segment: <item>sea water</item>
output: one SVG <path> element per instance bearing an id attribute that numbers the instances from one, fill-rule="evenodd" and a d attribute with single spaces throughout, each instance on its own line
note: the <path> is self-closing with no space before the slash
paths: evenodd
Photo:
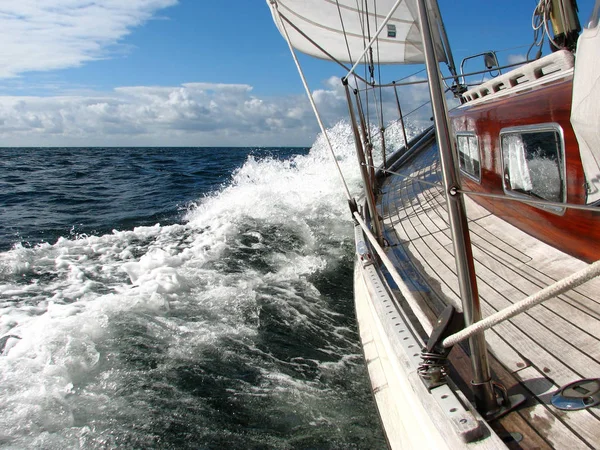
<path id="1" fill-rule="evenodd" d="M 77 448 L 338 448 L 373 449 L 386 447 L 368 383 L 355 322 L 352 295 L 353 242 L 352 223 L 343 190 L 322 137 L 309 149 L 271 148 L 8 148 L 0 149 L 0 448 Z M 359 193 L 359 174 L 349 127 L 342 123 L 330 130 L 337 158 L 352 193 Z"/>

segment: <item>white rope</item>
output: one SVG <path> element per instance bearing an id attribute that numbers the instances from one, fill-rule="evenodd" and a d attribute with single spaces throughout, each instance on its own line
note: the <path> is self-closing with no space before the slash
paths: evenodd
<path id="1" fill-rule="evenodd" d="M 350 193 L 350 192 L 339 164 L 332 145 L 319 113 L 311 92 L 290 40 L 285 24 L 279 11 L 276 2 L 274 2 L 276 11 L 284 32 L 286 41 L 290 50 L 293 59 L 295 63 L 300 76 L 307 95 L 316 118 L 322 133 L 325 138 L 334 162 L 337 168 L 339 176 L 343 185 L 348 202 L 354 199 Z"/>
<path id="2" fill-rule="evenodd" d="M 543 289 L 521 301 L 503 310 L 497 312 L 446 338 L 442 343 L 445 348 L 449 347 L 474 335 L 490 328 L 544 301 L 557 296 L 590 280 L 600 274 L 600 260 L 579 271 Z"/>
<path id="3" fill-rule="evenodd" d="M 375 237 L 367 226 L 360 214 L 358 212 L 354 212 L 354 217 L 358 222 L 378 255 L 389 272 L 392 278 L 397 285 L 403 297 L 408 303 L 427 335 L 431 334 L 433 327 L 431 322 L 427 316 L 422 310 L 414 296 L 398 273 L 394 265 L 382 248 Z"/>

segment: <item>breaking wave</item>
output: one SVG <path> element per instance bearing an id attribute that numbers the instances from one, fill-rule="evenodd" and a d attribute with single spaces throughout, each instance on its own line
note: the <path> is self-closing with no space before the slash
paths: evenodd
<path id="1" fill-rule="evenodd" d="M 43 243 L 30 247 L 19 244 L 0 254 L 0 406 L 0 445 L 10 448 L 110 448 L 114 447 L 177 448 L 298 448 L 385 448 L 370 395 L 353 317 L 352 284 L 352 226 L 345 198 L 323 139 L 319 138 L 308 153 L 285 158 L 249 156 L 224 185 L 190 204 L 177 224 L 142 226 L 106 234 L 59 237 L 54 243 Z M 349 125 L 341 122 L 330 130 L 337 157 L 353 193 L 359 193 L 359 178 Z"/>

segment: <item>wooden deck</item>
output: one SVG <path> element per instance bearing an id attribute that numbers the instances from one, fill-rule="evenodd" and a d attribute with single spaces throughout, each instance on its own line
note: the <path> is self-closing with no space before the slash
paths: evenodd
<path id="1" fill-rule="evenodd" d="M 501 430 L 523 434 L 523 440 L 510 443 L 515 448 L 600 448 L 600 407 L 570 412 L 557 410 L 550 403 L 551 394 L 560 386 L 579 379 L 600 377 L 600 279 L 595 279 L 557 298 L 549 300 L 486 332 L 495 377 L 511 391 L 524 393 L 528 398 L 527 403 L 496 425 Z M 456 271 L 435 143 L 402 167 L 402 175 L 391 175 L 382 183 L 378 206 L 383 219 L 390 257 L 395 260 L 406 283 L 420 301 L 424 310 L 433 320 L 446 304 L 453 304 L 461 311 Z M 498 218 L 467 198 L 467 207 L 480 296 L 484 316 L 491 314 L 586 266 L 586 264 L 538 241 Z M 455 371 L 469 380 L 468 361 L 462 348 L 453 349 Z M 438 186 L 423 183 L 417 180 L 425 180 Z"/>

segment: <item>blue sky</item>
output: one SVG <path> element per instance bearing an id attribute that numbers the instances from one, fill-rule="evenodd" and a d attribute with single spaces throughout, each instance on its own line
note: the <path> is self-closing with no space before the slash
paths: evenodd
<path id="1" fill-rule="evenodd" d="M 4 35 L 0 59 L 0 135 L 5 146 L 164 145 L 168 146 L 259 145 L 311 145 L 318 130 L 286 45 L 273 24 L 268 6 L 263 0 L 231 0 L 226 2 L 201 0 L 43 0 L 23 0 L 0 4 L 0 29 Z M 514 0 L 506 2 L 439 0 L 457 64 L 467 55 L 491 49 L 500 50 L 501 62 L 520 60 L 532 41 L 531 16 L 536 1 Z M 341 74 L 333 64 L 302 57 L 311 88 L 315 90 L 328 124 L 332 125 L 344 115 L 345 108 L 336 80 Z M 593 6 L 593 0 L 579 0 L 580 18 L 585 24 Z M 399 76 L 416 71 L 417 67 L 399 69 Z M 407 95 L 408 101 L 417 101 L 422 95 Z"/>

